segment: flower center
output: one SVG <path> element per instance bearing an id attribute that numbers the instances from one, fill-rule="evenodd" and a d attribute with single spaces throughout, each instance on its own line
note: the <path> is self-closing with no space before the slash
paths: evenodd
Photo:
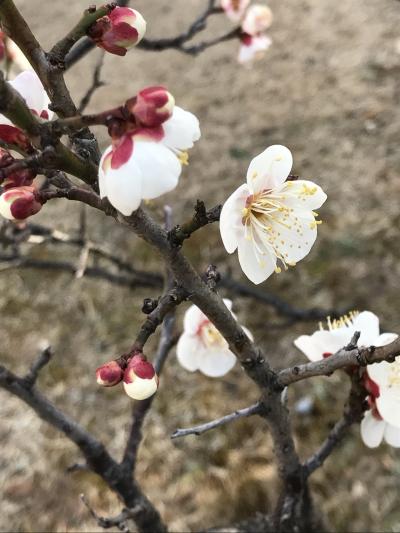
<path id="1" fill-rule="evenodd" d="M 178 151 L 177 156 L 180 163 L 185 166 L 189 165 L 189 155 L 187 151 Z"/>
<path id="2" fill-rule="evenodd" d="M 396 359 L 390 366 L 390 368 L 388 376 L 388 384 L 389 388 L 400 388 L 400 360 Z"/>
<path id="3" fill-rule="evenodd" d="M 299 190 L 293 190 L 293 182 L 287 181 L 280 191 L 268 189 L 264 190 L 257 194 L 251 195 L 246 199 L 246 205 L 242 212 L 242 223 L 245 227 L 245 237 L 253 242 L 259 266 L 264 266 L 263 256 L 272 253 L 282 264 L 285 270 L 290 266 L 297 264 L 288 260 L 289 255 L 284 247 L 294 248 L 295 244 L 286 242 L 283 234 L 288 230 L 293 233 L 293 237 L 304 237 L 304 229 L 299 218 L 290 204 L 293 200 L 300 201 L 305 200 L 307 196 L 313 196 L 317 191 L 317 187 L 311 187 L 304 183 Z M 318 214 L 312 211 L 313 219 L 310 223 L 310 229 L 314 229 L 323 222 L 315 220 Z M 275 270 L 278 274 L 281 269 L 278 265 Z M 258 175 L 256 171 L 252 177 L 256 179 Z"/>
<path id="4" fill-rule="evenodd" d="M 226 341 L 212 323 L 208 322 L 201 326 L 200 332 L 201 338 L 203 342 L 207 347 L 211 347 L 215 348 L 219 347 L 222 348 L 226 346 Z"/>

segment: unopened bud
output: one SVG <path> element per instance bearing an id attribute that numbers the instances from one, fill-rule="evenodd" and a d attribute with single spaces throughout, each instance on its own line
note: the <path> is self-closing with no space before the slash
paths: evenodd
<path id="1" fill-rule="evenodd" d="M 141 354 L 139 355 L 135 355 L 129 362 L 124 374 L 123 383 L 126 394 L 136 400 L 143 400 L 153 395 L 157 390 L 159 381 L 158 377 L 152 364 L 146 360 L 146 358 Z"/>
<path id="2" fill-rule="evenodd" d="M 95 42 L 98 46 L 113 54 L 124 56 L 129 48 L 139 43 L 146 31 L 146 22 L 142 15 L 137 11 L 131 8 L 125 7 L 116 7 L 106 16 L 101 18 L 89 29 L 88 34 Z"/>
<path id="3" fill-rule="evenodd" d="M 31 186 L 23 186 L 21 187 L 11 188 L 0 195 L 0 214 L 5 218 L 11 220 L 23 220 L 41 211 L 42 205 L 37 198 L 36 189 Z"/>
<path id="4" fill-rule="evenodd" d="M 121 382 L 123 378 L 123 371 L 119 364 L 115 361 L 111 361 L 104 364 L 96 370 L 96 375 L 97 383 L 102 386 L 106 387 L 110 387 L 115 385 Z"/>
<path id="5" fill-rule="evenodd" d="M 136 98 L 126 103 L 128 109 L 135 117 L 138 123 L 146 127 L 158 127 L 172 116 L 172 114 L 175 104 L 175 100 L 172 94 L 167 91 L 164 87 L 160 86 L 148 87 L 139 92 Z"/>

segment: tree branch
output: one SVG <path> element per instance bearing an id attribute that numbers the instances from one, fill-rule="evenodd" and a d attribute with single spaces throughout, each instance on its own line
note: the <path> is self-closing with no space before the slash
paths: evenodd
<path id="1" fill-rule="evenodd" d="M 178 225 L 168 233 L 168 238 L 173 246 L 180 247 L 186 239 L 190 238 L 193 233 L 199 229 L 213 222 L 219 221 L 222 205 L 218 205 L 208 211 L 207 211 L 203 201 L 197 200 L 195 207 L 195 213 L 191 219 L 182 225 Z"/>
<path id="2" fill-rule="evenodd" d="M 261 413 L 261 407 L 259 402 L 249 407 L 237 410 L 232 413 L 215 420 L 189 428 L 175 430 L 173 434 L 171 435 L 171 439 L 175 439 L 183 437 L 190 435 L 194 435 L 198 436 L 204 433 L 216 428 L 224 425 L 241 418 L 247 417 Z"/>

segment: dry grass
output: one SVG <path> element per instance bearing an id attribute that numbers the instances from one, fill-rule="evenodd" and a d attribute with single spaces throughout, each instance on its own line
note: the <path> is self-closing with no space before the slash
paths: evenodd
<path id="1" fill-rule="evenodd" d="M 400 20 L 400 3 L 389 0 L 304 0 L 270 1 L 276 20 L 270 33 L 275 43 L 267 57 L 252 70 L 239 69 L 235 61 L 236 45 L 229 42 L 193 60 L 170 51 L 159 55 L 132 51 L 125 60 L 107 56 L 104 78 L 109 84 L 97 92 L 91 109 L 112 107 L 147 84 L 166 84 L 182 106 L 196 112 L 202 123 L 203 139 L 192 152 L 192 162 L 176 192 L 165 199 L 175 206 L 176 218 L 182 219 L 198 196 L 212 204 L 223 200 L 240 183 L 250 158 L 270 144 L 280 142 L 293 149 L 296 173 L 317 180 L 330 196 L 321 214 L 324 221 L 315 250 L 294 270 L 269 279 L 264 288 L 278 293 L 298 306 L 318 305 L 370 309 L 380 314 L 387 330 L 399 331 L 399 232 L 400 154 L 398 150 L 400 57 L 398 29 Z M 238 367 L 221 381 L 188 374 L 178 367 L 173 353 L 147 426 L 137 476 L 174 531 L 191 530 L 241 519 L 257 510 L 270 510 L 277 491 L 269 433 L 259 419 L 246 420 L 200 437 L 171 443 L 169 436 L 175 428 L 207 420 L 253 401 L 257 393 Z M 43 337 L 51 342 L 57 354 L 39 383 L 54 401 L 105 440 L 117 457 L 121 453 L 129 419 L 130 401 L 120 390 L 98 390 L 92 372 L 101 363 L 129 346 L 140 319 L 140 300 L 150 292 L 131 292 L 86 279 L 74 280 L 66 275 L 8 271 L 0 274 L 1 360 L 17 371 L 27 367 Z M 119 503 L 92 474 L 65 475 L 65 468 L 80 459 L 75 448 L 37 418 L 17 400 L 1 392 L 0 484 L 3 488 L 0 527 L 3 531 L 92 531 L 96 528 L 77 497 L 83 491 L 99 513 L 118 512 Z M 335 531 L 399 531 L 400 513 L 396 504 L 399 481 L 398 452 L 385 446 L 374 452 L 364 448 L 356 428 L 342 447 L 313 478 L 313 489 Z M 290 395 L 291 404 L 308 395 L 315 403 L 311 414 L 294 418 L 299 452 L 305 457 L 316 447 L 340 413 L 346 388 L 344 375 L 295 386 Z M 277 319 L 268 309 L 256 309 L 246 300 L 234 302 L 241 322 L 250 327 L 275 364 L 301 359 L 291 345 L 296 335 L 313 330 L 314 324 L 299 325 L 289 330 L 273 330 L 269 325 Z M 88 2 L 16 0 L 46 45 L 65 31 Z M 134 4 L 148 18 L 151 35 L 171 35 L 183 28 L 202 4 L 202 0 L 140 1 Z M 138 266 L 153 268 L 156 259 L 147 246 L 99 215 L 90 212 L 90 235 L 103 240 Z M 196 236 L 185 248 L 200 270 L 212 261 L 241 275 L 235 257 L 226 257 L 215 227 Z M 68 230 L 77 226 L 78 208 L 61 202 L 45 209 L 37 219 Z M 95 61 L 91 55 L 67 75 L 74 95 L 79 96 L 86 90 L 86 75 Z M 52 252 L 42 247 L 35 252 L 45 257 Z M 151 209 L 159 217 L 161 202 Z"/>

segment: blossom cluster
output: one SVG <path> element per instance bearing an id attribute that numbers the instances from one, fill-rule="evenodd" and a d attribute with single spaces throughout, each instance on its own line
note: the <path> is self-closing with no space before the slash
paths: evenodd
<path id="1" fill-rule="evenodd" d="M 239 37 L 241 45 L 239 50 L 238 61 L 243 64 L 251 62 L 262 57 L 265 52 L 273 42 L 265 32 L 271 26 L 273 18 L 272 11 L 267 5 L 261 4 L 255 4 L 249 5 L 251 0 L 221 0 L 221 7 L 224 11 L 229 19 L 236 23 L 240 23 L 240 32 Z"/>

